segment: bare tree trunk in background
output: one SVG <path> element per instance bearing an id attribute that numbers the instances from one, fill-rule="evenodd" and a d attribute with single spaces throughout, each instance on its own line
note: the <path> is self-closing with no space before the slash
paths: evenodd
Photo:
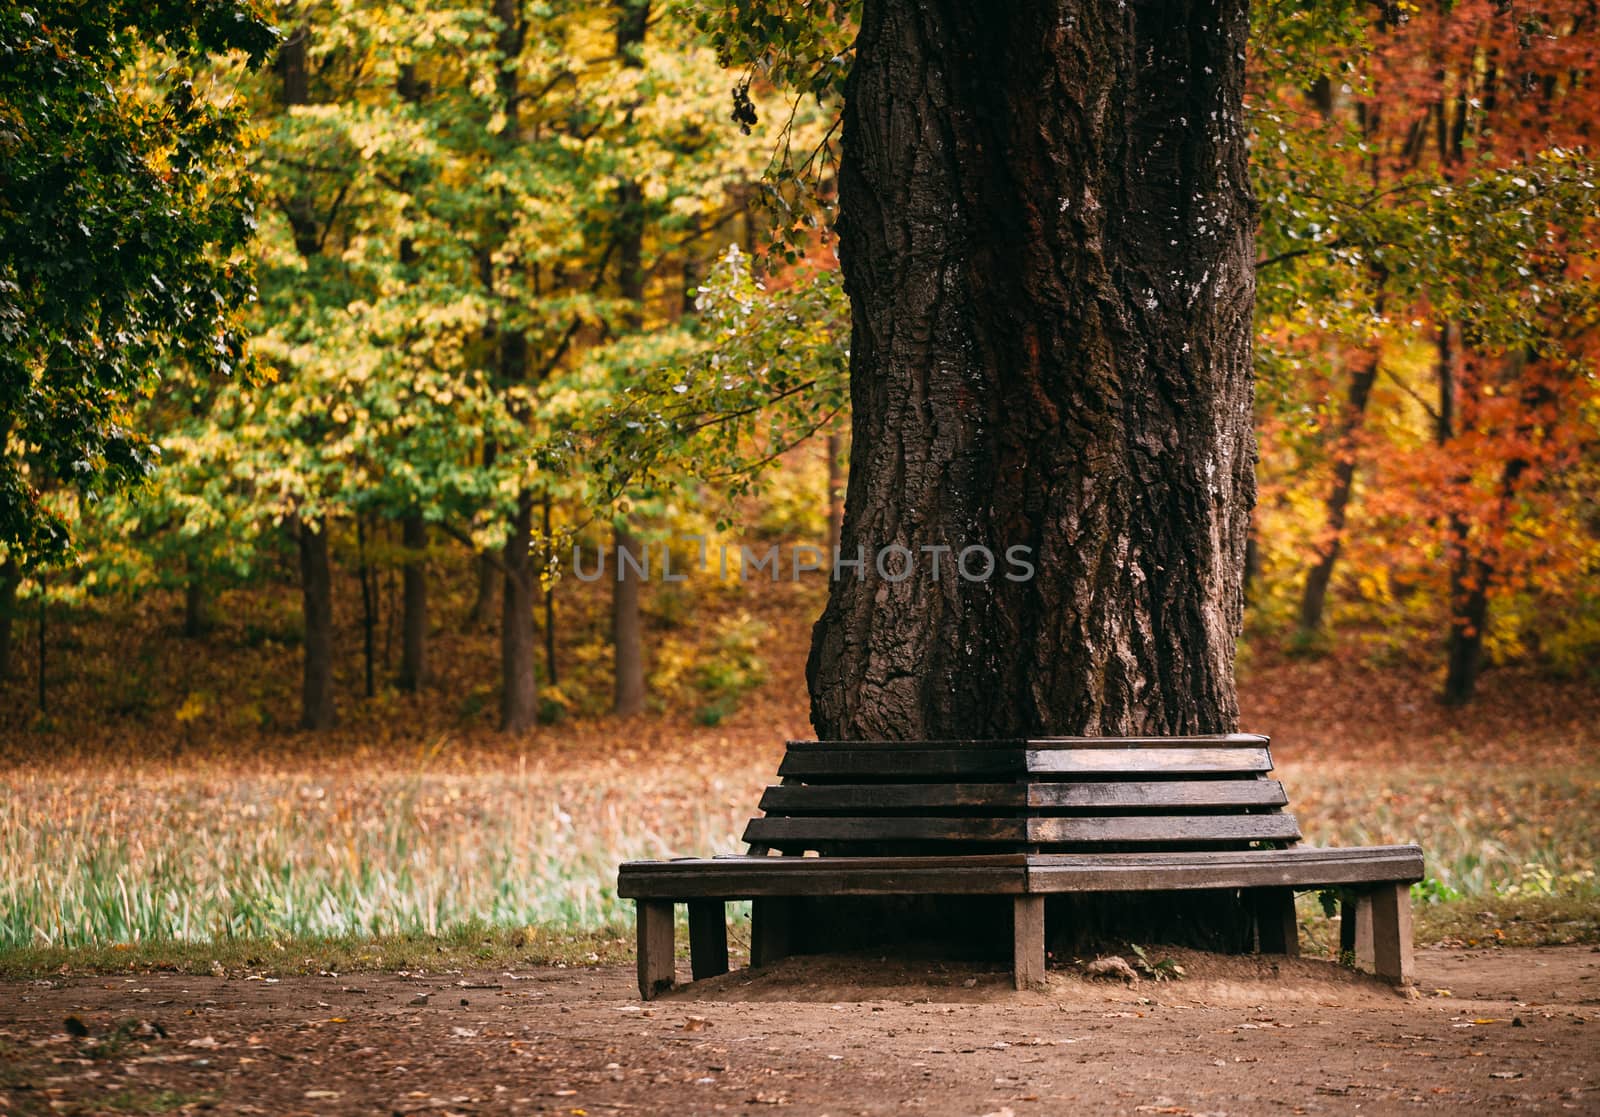
<path id="1" fill-rule="evenodd" d="M 536 571 L 532 556 L 532 494 L 524 492 L 519 497 L 510 535 L 503 550 L 502 622 L 501 626 L 502 686 L 500 729 L 508 733 L 524 733 L 536 726 L 538 691 L 535 660 L 535 638 L 533 612 Z"/>
<path id="2" fill-rule="evenodd" d="M 21 579 L 19 567 L 15 560 L 9 557 L 0 563 L 0 683 L 10 678 L 11 671 L 14 622 L 16 611 L 16 598 Z"/>
<path id="3" fill-rule="evenodd" d="M 498 601 L 498 591 L 501 579 L 501 571 L 494 557 L 486 552 L 475 555 L 476 590 L 470 618 L 471 625 L 479 629 L 487 628 L 495 618 Z M 483 451 L 483 464 L 486 469 L 494 464 L 498 450 L 493 443 L 487 443 Z"/>
<path id="4" fill-rule="evenodd" d="M 304 630 L 301 728 L 318 731 L 332 728 L 336 719 L 332 664 L 333 660 L 332 576 L 326 524 L 316 521 L 298 521 L 296 525 L 298 544 Z"/>
<path id="5" fill-rule="evenodd" d="M 1253 220 L 1241 108 L 1247 17 L 1243 0 L 1113 5 L 1074 0 L 984 6 L 948 0 L 866 0 L 844 107 L 840 247 L 851 312 L 852 449 L 841 546 L 868 557 L 860 579 L 844 570 L 815 629 L 807 672 L 816 732 L 827 739 L 969 739 L 1041 734 L 1177 734 L 1231 731 L 1238 723 L 1233 661 L 1242 615 L 1241 573 L 1254 491 L 1250 343 L 1254 281 Z M 892 582 L 872 558 L 892 543 L 917 555 L 916 576 Z M 998 563 L 988 580 L 968 581 L 955 571 L 957 555 L 984 546 Z M 1005 580 L 1007 549 L 1027 546 L 1032 578 Z M 947 548 L 938 582 L 926 546 Z"/>
<path id="6" fill-rule="evenodd" d="M 376 669 L 376 644 L 377 610 L 376 575 L 368 553 L 367 515 L 359 512 L 356 518 L 358 556 L 358 579 L 361 591 L 364 668 L 364 694 L 369 699 L 375 697 Z"/>
<path id="7" fill-rule="evenodd" d="M 402 570 L 403 589 L 402 650 L 399 684 L 402 689 L 415 692 L 423 688 L 427 679 L 427 630 L 428 626 L 426 557 L 428 544 L 427 524 L 420 510 L 414 508 L 401 518 L 402 544 L 405 554 Z"/>
<path id="8" fill-rule="evenodd" d="M 637 560 L 642 552 L 626 521 L 618 520 L 615 527 L 617 577 L 613 584 L 614 712 L 625 717 L 643 713 L 646 689 L 640 604 L 640 576 L 624 561 L 625 554 Z M 642 256 L 645 221 L 642 187 L 629 178 L 618 185 L 616 235 L 619 259 L 619 293 L 628 305 L 623 314 L 624 328 L 632 332 L 642 328 L 645 279 Z M 650 9 L 650 0 L 617 0 L 616 49 L 626 67 L 642 66 L 638 53 L 645 40 Z"/>
<path id="9" fill-rule="evenodd" d="M 614 529 L 616 567 L 613 596 L 614 688 L 614 712 L 624 717 L 644 712 L 646 691 L 640 601 L 641 574 L 644 552 L 638 540 L 620 520 Z"/>
<path id="10" fill-rule="evenodd" d="M 557 666 L 556 637 L 555 580 L 543 577 L 549 574 L 554 555 L 553 513 L 552 500 L 547 487 L 542 496 L 543 550 L 541 564 L 541 581 L 544 585 L 544 634 L 546 661 L 546 677 L 549 685 L 556 686 L 559 682 Z"/>
<path id="11" fill-rule="evenodd" d="M 1335 457 L 1334 478 L 1325 506 L 1325 542 L 1320 546 L 1317 560 L 1308 573 L 1302 595 L 1298 618 L 1298 629 L 1302 638 L 1311 637 L 1321 629 L 1329 586 L 1341 551 L 1357 467 L 1355 444 L 1364 423 L 1365 412 L 1380 366 L 1380 349 L 1374 345 L 1361 353 L 1358 364 L 1352 369 L 1349 390 L 1341 424 L 1335 435 L 1333 451 Z"/>

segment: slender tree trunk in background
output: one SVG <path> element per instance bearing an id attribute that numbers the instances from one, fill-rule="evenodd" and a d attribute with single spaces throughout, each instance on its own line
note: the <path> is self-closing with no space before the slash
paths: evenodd
<path id="1" fill-rule="evenodd" d="M 39 590 L 37 621 L 37 705 L 41 714 L 48 713 L 47 668 L 47 598 L 45 580 L 41 575 Z"/>
<path id="2" fill-rule="evenodd" d="M 555 579 L 543 577 L 550 573 L 554 545 L 552 500 L 548 488 L 542 495 L 543 555 L 541 565 L 541 582 L 544 586 L 544 634 L 546 661 L 546 678 L 550 686 L 558 685 L 555 625 L 556 621 L 555 598 Z"/>
<path id="3" fill-rule="evenodd" d="M 479 553 L 474 559 L 476 590 L 471 615 L 472 624 L 478 628 L 487 628 L 493 619 L 499 602 L 498 595 L 501 578 L 501 573 L 494 557 L 487 553 Z"/>
<path id="4" fill-rule="evenodd" d="M 7 680 L 11 675 L 12 648 L 16 607 L 16 597 L 21 581 L 19 568 L 14 559 L 8 558 L 0 563 L 0 682 Z"/>
<path id="5" fill-rule="evenodd" d="M 376 639 L 377 613 L 375 574 L 368 555 L 366 516 L 359 513 L 356 518 L 358 553 L 358 577 L 361 591 L 364 665 L 364 694 L 369 699 L 375 696 Z"/>
<path id="6" fill-rule="evenodd" d="M 839 546 L 844 507 L 844 478 L 841 466 L 842 444 L 843 440 L 837 431 L 830 431 L 826 441 L 828 519 L 827 552 L 830 557 L 836 554 Z"/>
<path id="7" fill-rule="evenodd" d="M 202 637 L 211 629 L 211 621 L 208 590 L 202 575 L 191 567 L 186 579 L 184 590 L 184 611 L 183 634 L 186 638 L 195 639 Z"/>
<path id="8" fill-rule="evenodd" d="M 1232 659 L 1242 618 L 1241 573 L 1254 491 L 1250 364 L 1254 220 L 1241 115 L 1246 8 L 1242 0 L 1195 4 L 1048 2 L 980 6 L 948 0 L 866 0 L 844 111 L 840 246 L 851 311 L 852 450 L 841 546 L 867 553 L 861 579 L 844 569 L 816 626 L 808 669 L 814 727 L 822 738 L 990 738 L 1032 734 L 1172 734 L 1232 731 L 1238 719 Z M 910 549 L 919 562 L 915 576 L 892 582 L 872 561 L 889 544 Z M 991 578 L 969 582 L 956 572 L 955 556 L 980 545 L 996 557 Z M 1028 546 L 1033 577 L 1007 581 L 1007 548 Z M 936 582 L 925 547 L 946 547 Z"/>
<path id="9" fill-rule="evenodd" d="M 414 692 L 421 690 L 426 683 L 427 617 L 427 592 L 426 557 L 428 541 L 427 524 L 420 510 L 411 510 L 402 519 L 402 544 L 405 554 L 402 571 L 403 587 L 402 653 L 399 684 L 402 689 Z"/>
<path id="10" fill-rule="evenodd" d="M 1334 442 L 1334 480 L 1326 502 L 1325 521 L 1326 540 L 1319 549 L 1318 559 L 1308 573 L 1299 608 L 1298 628 L 1302 637 L 1311 637 L 1321 629 L 1329 586 L 1340 554 L 1357 467 L 1355 442 L 1363 426 L 1365 412 L 1380 366 L 1380 352 L 1375 342 L 1370 349 L 1364 351 L 1353 369 L 1342 423 Z"/>
<path id="11" fill-rule="evenodd" d="M 639 541 L 620 521 L 614 529 L 616 567 L 613 600 L 614 673 L 615 677 L 614 712 L 622 716 L 638 715 L 644 711 L 646 691 L 642 631 L 639 605 L 644 553 Z"/>
<path id="12" fill-rule="evenodd" d="M 502 689 L 500 729 L 508 733 L 524 733 L 536 725 L 538 692 L 535 662 L 535 636 L 533 624 L 534 592 L 536 573 L 532 552 L 532 495 L 525 492 L 519 497 L 510 535 L 502 552 L 504 572 L 502 599 Z"/>
<path id="13" fill-rule="evenodd" d="M 300 521 L 297 526 L 304 630 L 301 728 L 319 731 L 331 728 L 336 721 L 333 676 L 332 576 L 326 525 L 316 521 Z"/>
<path id="14" fill-rule="evenodd" d="M 637 561 L 643 552 L 625 520 L 618 520 L 615 529 L 617 576 L 613 582 L 612 621 L 614 649 L 614 713 L 627 717 L 644 712 L 646 688 L 640 603 L 640 574 L 623 560 L 625 554 Z M 633 333 L 643 327 L 644 317 L 645 278 L 643 256 L 645 218 L 642 187 L 629 178 L 618 185 L 615 233 L 619 260 L 618 290 L 626 305 L 622 315 L 624 329 Z M 640 66 L 639 51 L 645 39 L 650 8 L 649 0 L 617 0 L 616 49 L 626 68 Z"/>

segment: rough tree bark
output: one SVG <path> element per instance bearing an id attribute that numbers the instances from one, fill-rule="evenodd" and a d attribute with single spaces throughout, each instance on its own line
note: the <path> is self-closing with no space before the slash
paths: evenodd
<path id="1" fill-rule="evenodd" d="M 980 6 L 950 0 L 867 0 L 845 102 L 839 241 L 852 312 L 852 453 L 842 540 L 845 557 L 868 553 L 862 578 L 844 568 L 815 631 L 808 669 L 814 727 L 821 737 L 898 739 L 1228 731 L 1237 723 L 1233 660 L 1242 613 L 1241 572 L 1254 490 L 1249 343 L 1253 286 L 1253 220 L 1241 112 L 1247 15 L 1244 1 L 1109 5 L 1076 0 Z M 916 574 L 895 583 L 876 570 L 872 555 L 890 544 L 913 550 Z M 977 545 L 995 554 L 998 570 L 988 581 L 964 581 L 951 560 Z M 1029 546 L 1033 578 L 1006 581 L 1005 551 Z"/>
<path id="2" fill-rule="evenodd" d="M 13 628 L 16 606 L 16 597 L 20 584 L 20 570 L 14 558 L 8 557 L 0 565 L 0 681 L 5 681 L 10 675 L 12 658 Z"/>
<path id="3" fill-rule="evenodd" d="M 415 692 L 421 690 L 425 684 L 427 671 L 427 591 L 426 554 L 428 543 L 427 524 L 420 510 L 413 509 L 401 518 L 402 543 L 405 553 L 402 568 L 403 589 L 402 650 L 399 684 L 402 689 Z"/>
<path id="4" fill-rule="evenodd" d="M 333 727 L 336 718 L 332 671 L 333 653 L 332 578 L 327 534 L 324 524 L 316 521 L 301 521 L 295 526 L 298 543 L 304 627 L 302 704 L 301 727 L 310 730 L 323 730 Z"/>

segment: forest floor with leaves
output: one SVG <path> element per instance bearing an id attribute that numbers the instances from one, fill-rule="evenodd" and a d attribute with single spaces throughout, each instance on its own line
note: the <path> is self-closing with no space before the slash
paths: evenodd
<path id="1" fill-rule="evenodd" d="M 631 1114 L 940 1114 L 1003 1117 L 1055 1114 L 1279 1114 L 1373 1112 L 1596 1112 L 1600 1107 L 1600 949 L 1570 946 L 1516 949 L 1425 948 L 1418 955 L 1419 985 L 1410 998 L 1327 962 L 1175 953 L 1189 974 L 1184 980 L 1110 985 L 1056 970 L 1042 991 L 1014 992 L 1005 973 L 969 965 L 862 958 L 790 959 L 755 976 L 738 970 L 642 1004 L 629 967 L 456 969 L 270 978 L 149 973 L 0 982 L 0 1113 L 474 1114 L 543 1113 L 582 1117 L 627 1117 Z"/>

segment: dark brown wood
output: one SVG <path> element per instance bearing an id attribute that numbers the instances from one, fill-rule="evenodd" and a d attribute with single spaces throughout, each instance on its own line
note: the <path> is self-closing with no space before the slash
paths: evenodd
<path id="1" fill-rule="evenodd" d="M 799 752 L 836 750 L 871 751 L 901 751 L 921 749 L 1009 749 L 1033 747 L 1114 748 L 1195 746 L 1218 747 L 1226 746 L 1251 747 L 1268 747 L 1271 738 L 1258 734 L 1230 733 L 1168 736 L 1114 737 L 1064 736 L 1022 738 L 946 739 L 921 741 L 903 740 L 869 740 L 857 741 L 794 739 L 785 742 L 786 750 Z"/>
<path id="2" fill-rule="evenodd" d="M 751 898 L 764 896 L 926 894 L 1045 894 L 1059 892 L 1110 892 L 1248 888 L 1310 888 L 1352 884 L 1409 883 L 1423 878 L 1422 853 L 1416 845 L 1344 849 L 1301 848 L 1265 850 L 917 857 L 725 858 L 623 863 L 619 872 L 618 894 L 625 898 Z"/>
<path id="3" fill-rule="evenodd" d="M 1251 815 L 1125 816 L 1060 818 L 868 817 L 773 817 L 750 820 L 742 840 L 780 848 L 788 846 L 814 848 L 837 843 L 930 842 L 980 842 L 1018 845 L 1116 843 L 1200 844 L 1222 842 L 1299 840 L 1300 832 L 1293 815 L 1276 813 Z"/>
<path id="4" fill-rule="evenodd" d="M 675 979 L 674 905 L 671 899 L 643 898 L 636 903 L 637 965 L 638 983 L 642 999 L 650 1000 L 661 992 L 671 988 Z"/>
<path id="5" fill-rule="evenodd" d="M 797 904 L 792 895 L 757 896 L 752 904 L 751 965 L 757 967 L 770 965 L 789 955 L 793 948 Z"/>
<path id="6" fill-rule="evenodd" d="M 1029 841 L 1028 820 L 1019 818 L 960 818 L 850 817 L 825 816 L 810 818 L 771 817 L 749 821 L 742 840 L 748 843 L 762 843 L 779 848 L 794 845 L 846 842 L 865 843 L 923 841 L 998 842 L 1019 845 Z"/>
<path id="7" fill-rule="evenodd" d="M 1293 890 L 1288 888 L 1256 889 L 1251 896 L 1255 914 L 1257 933 L 1257 948 L 1260 953 L 1299 956 L 1298 929 Z"/>
<path id="8" fill-rule="evenodd" d="M 768 786 L 758 806 L 770 815 L 791 815 L 836 812 L 854 812 L 929 809 L 987 808 L 1003 810 L 1024 808 L 1029 805 L 1030 789 L 1017 783 L 989 784 L 944 783 L 940 784 L 841 784 Z"/>
<path id="9" fill-rule="evenodd" d="M 1067 783 L 1033 782 L 1026 786 L 1028 807 L 1062 809 L 1107 809 L 1260 807 L 1271 808 L 1287 805 L 1287 796 L 1279 780 L 1251 779 L 1176 780 L 1145 782 L 1075 782 Z"/>
<path id="10" fill-rule="evenodd" d="M 1019 854 L 934 857 L 834 857 L 822 858 L 736 857 L 624 863 L 619 870 L 618 894 L 625 898 L 743 898 L 808 895 L 1019 894 L 1026 890 L 1026 856 Z"/>
<path id="11" fill-rule="evenodd" d="M 1020 990 L 1030 989 L 1045 982 L 1046 970 L 1045 899 L 1041 896 L 1019 896 L 1013 902 L 1013 963 L 1015 987 Z"/>
<path id="12" fill-rule="evenodd" d="M 692 978 L 698 980 L 727 973 L 729 968 L 726 914 L 725 903 L 719 900 L 692 900 L 687 903 Z"/>
<path id="13" fill-rule="evenodd" d="M 780 765 L 779 776 L 826 777 L 893 775 L 931 779 L 942 776 L 1018 776 L 1027 772 L 1024 750 L 941 748 L 886 750 L 860 750 L 845 748 L 789 752 Z"/>

